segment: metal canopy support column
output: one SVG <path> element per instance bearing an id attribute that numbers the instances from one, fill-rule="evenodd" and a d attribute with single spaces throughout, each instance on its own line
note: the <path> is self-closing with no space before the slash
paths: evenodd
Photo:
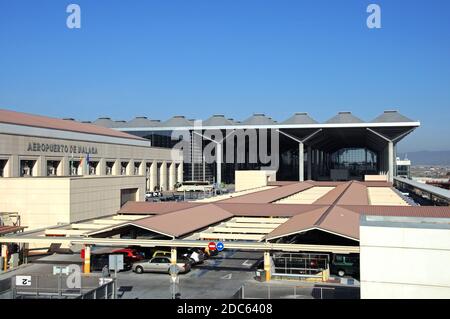
<path id="1" fill-rule="evenodd" d="M 299 144 L 299 181 L 304 181 L 304 145 L 301 141 Z"/>
<path id="2" fill-rule="evenodd" d="M 89 245 L 85 245 L 84 250 L 84 273 L 89 274 L 90 272 L 91 250 L 91 246 Z"/>
<path id="3" fill-rule="evenodd" d="M 323 129 L 319 129 L 303 139 L 299 138 L 277 129 L 276 131 L 289 138 L 299 143 L 299 157 L 298 155 L 299 164 L 298 162 L 299 168 L 299 181 L 304 181 L 304 143 L 311 138 L 321 131 Z M 309 170 L 308 175 L 308 179 L 311 179 L 310 168 L 310 166 L 308 166 Z M 310 157 L 311 157 L 310 153 L 308 153 L 308 165 L 310 165 Z M 310 146 L 308 146 L 308 150 L 310 150 Z"/>
<path id="4" fill-rule="evenodd" d="M 371 132 L 387 142 L 387 145 L 383 150 L 382 154 L 383 160 L 380 162 L 383 163 L 383 170 L 387 170 L 388 180 L 389 182 L 393 182 L 394 172 L 394 141 L 407 134 L 412 131 L 413 130 L 411 130 L 392 140 L 381 134 L 369 128 L 366 129 Z"/>
<path id="5" fill-rule="evenodd" d="M 177 248 L 175 247 L 171 247 L 171 264 L 173 265 L 177 264 Z"/>
<path id="6" fill-rule="evenodd" d="M 388 174 L 388 178 L 389 182 L 393 182 L 394 172 L 394 149 L 393 142 L 391 141 L 389 142 L 388 143 L 388 159 L 389 163 L 388 170 L 389 168 Z"/>
<path id="7" fill-rule="evenodd" d="M 272 271 L 271 262 L 270 251 L 265 251 L 264 254 L 264 263 L 265 277 L 266 281 L 270 281 L 271 279 L 271 269 Z"/>
<path id="8" fill-rule="evenodd" d="M 5 244 L 4 243 L 1 247 L 1 256 L 3 260 L 3 271 L 7 271 L 8 267 L 8 246 Z"/>
<path id="9" fill-rule="evenodd" d="M 307 159 L 307 176 L 308 180 L 311 180 L 312 178 L 312 149 L 310 145 L 309 145 L 307 149 L 308 158 Z"/>

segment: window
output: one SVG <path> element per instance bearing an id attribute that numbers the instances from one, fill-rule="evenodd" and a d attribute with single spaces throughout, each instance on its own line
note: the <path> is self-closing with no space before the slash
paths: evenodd
<path id="1" fill-rule="evenodd" d="M 157 257 L 153 259 L 152 258 L 151 263 L 163 263 L 168 262 L 164 259 L 166 258 Z"/>
<path id="2" fill-rule="evenodd" d="M 96 175 L 97 173 L 98 162 L 96 161 L 89 161 L 89 164 L 88 162 L 89 169 L 88 174 L 91 175 Z"/>
<path id="3" fill-rule="evenodd" d="M 58 174 L 58 169 L 60 162 L 61 161 L 54 161 L 50 160 L 48 161 L 47 162 L 47 176 L 57 176 Z"/>
<path id="4" fill-rule="evenodd" d="M 128 162 L 121 162 L 121 167 L 120 174 L 122 175 L 126 175 L 126 171 L 128 164 Z"/>
<path id="5" fill-rule="evenodd" d="M 139 162 L 134 162 L 134 175 L 139 175 L 139 170 L 141 163 Z"/>
<path id="6" fill-rule="evenodd" d="M 106 175 L 113 175 L 113 172 L 114 162 L 109 161 L 107 162 L 106 163 Z"/>
<path id="7" fill-rule="evenodd" d="M 5 169 L 7 162 L 7 160 L 0 160 L 0 177 L 4 177 L 5 175 Z"/>
<path id="8" fill-rule="evenodd" d="M 21 160 L 20 163 L 20 176 L 22 177 L 26 177 L 33 176 L 33 171 L 36 161 L 32 160 Z"/>
<path id="9" fill-rule="evenodd" d="M 80 161 L 75 161 L 71 160 L 70 163 L 70 176 L 82 175 L 81 174 L 81 168 Z"/>

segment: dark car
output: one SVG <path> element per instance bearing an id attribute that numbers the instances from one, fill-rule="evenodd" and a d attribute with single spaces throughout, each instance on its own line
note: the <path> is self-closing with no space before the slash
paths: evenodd
<path id="1" fill-rule="evenodd" d="M 338 254 L 334 254 L 331 261 L 330 266 L 330 274 L 336 274 L 341 277 L 348 275 L 350 276 L 359 277 L 360 272 L 359 255 L 350 254 L 348 255 Z"/>
<path id="2" fill-rule="evenodd" d="M 93 253 L 92 255 L 91 253 L 91 271 L 102 271 L 105 266 L 109 266 L 109 256 L 113 254 L 113 253 L 103 253 L 97 254 Z M 121 253 L 124 255 L 124 269 L 122 270 L 129 270 L 132 268 L 133 260 L 127 256 L 126 255 L 125 253 Z M 118 254 L 114 253 L 114 255 Z"/>

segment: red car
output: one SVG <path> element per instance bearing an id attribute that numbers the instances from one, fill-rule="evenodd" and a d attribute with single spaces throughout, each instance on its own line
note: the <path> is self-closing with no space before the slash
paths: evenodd
<path id="1" fill-rule="evenodd" d="M 121 249 L 113 250 L 112 254 L 113 253 L 122 253 L 126 254 L 125 256 L 131 259 L 132 263 L 133 262 L 139 261 L 144 259 L 144 256 L 137 251 L 137 250 L 129 248 L 125 248 Z"/>

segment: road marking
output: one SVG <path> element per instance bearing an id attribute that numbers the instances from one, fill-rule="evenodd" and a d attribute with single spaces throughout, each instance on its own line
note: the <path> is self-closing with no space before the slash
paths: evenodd
<path id="1" fill-rule="evenodd" d="M 228 280 L 232 278 L 232 273 L 228 273 L 230 274 L 221 277 L 221 279 L 228 279 Z"/>
<path id="2" fill-rule="evenodd" d="M 244 266 L 249 266 L 247 267 L 252 266 L 251 262 L 250 264 L 246 262 L 250 261 L 248 259 L 241 264 Z"/>

